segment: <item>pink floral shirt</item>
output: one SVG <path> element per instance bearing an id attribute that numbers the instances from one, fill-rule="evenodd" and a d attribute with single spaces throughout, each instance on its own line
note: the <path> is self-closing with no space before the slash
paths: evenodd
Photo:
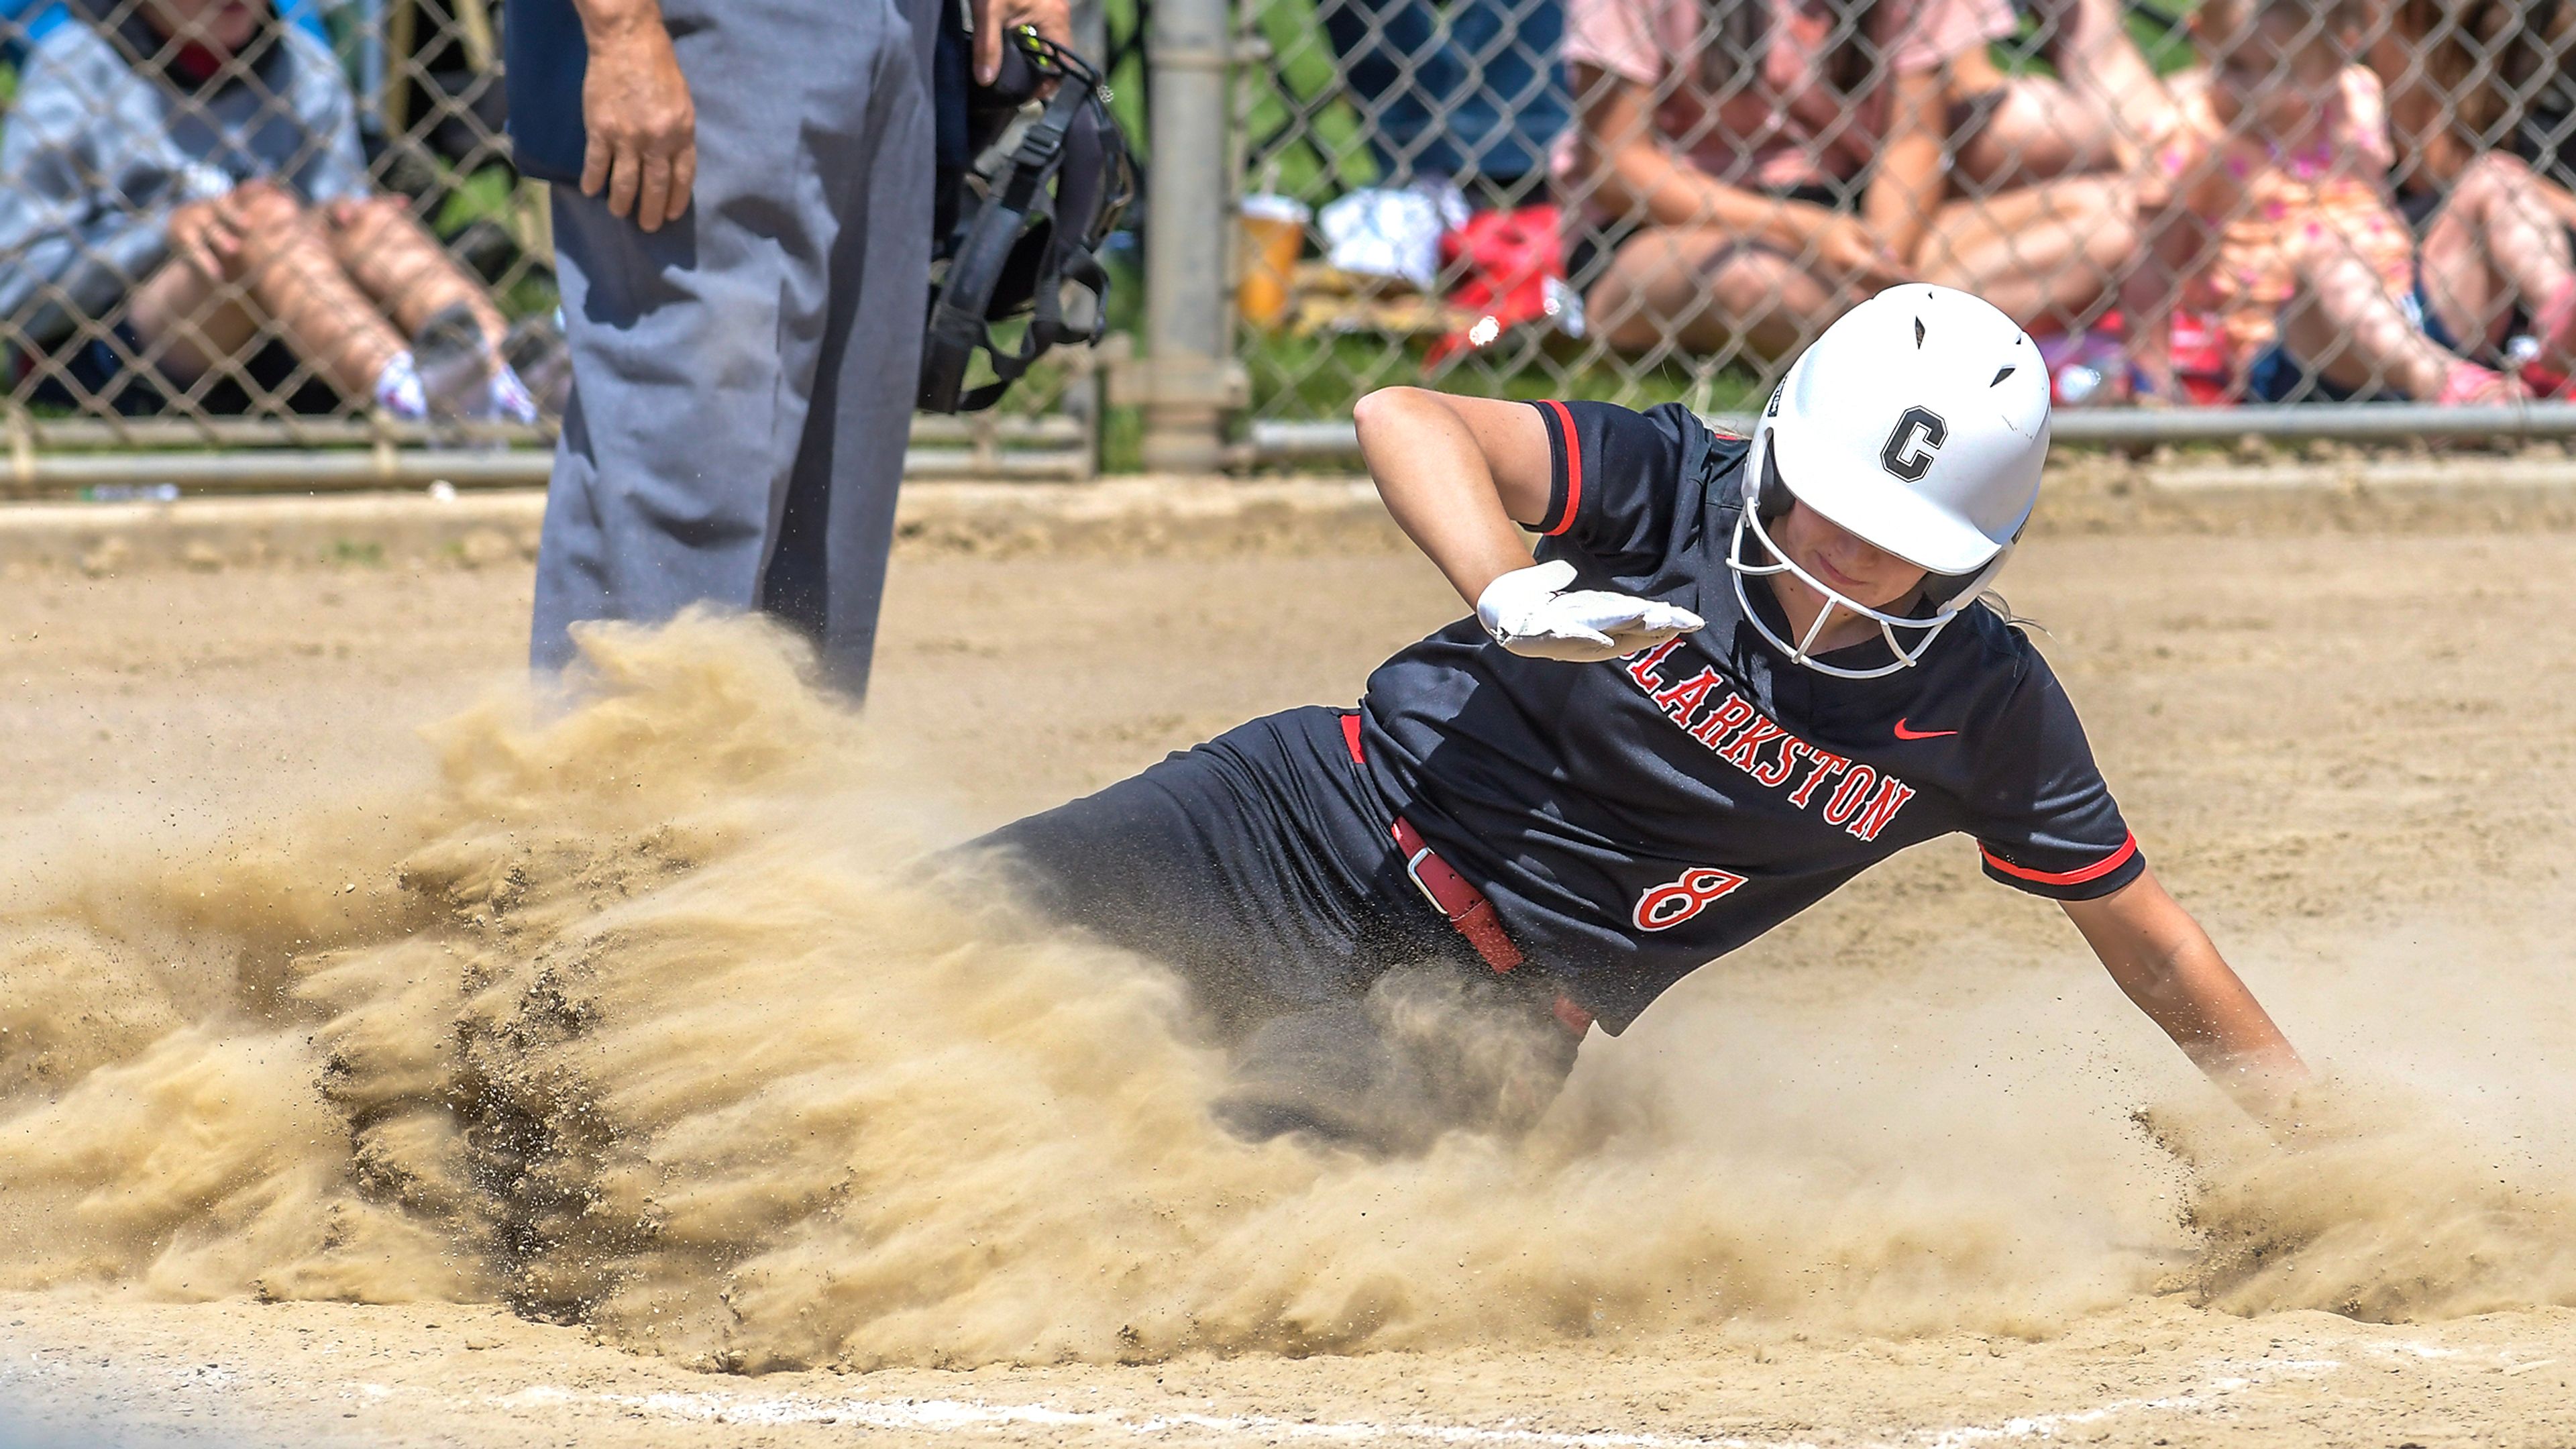
<path id="1" fill-rule="evenodd" d="M 2176 77 L 2179 126 L 2153 148 L 2142 203 L 2186 205 L 2219 238 L 2214 253 L 2198 270 L 2182 278 L 2181 308 L 2217 316 L 2232 365 L 2241 373 L 2276 339 L 2278 314 L 2297 292 L 2301 250 L 2325 245 L 2349 250 L 2372 267 L 2392 297 L 2404 297 L 2414 288 L 2414 238 L 2387 198 L 2393 154 L 2380 84 L 2371 71 L 2355 65 L 2343 72 L 2339 97 L 2312 146 L 2287 152 L 2258 136 L 2228 133 L 2213 109 L 2204 74 Z"/>

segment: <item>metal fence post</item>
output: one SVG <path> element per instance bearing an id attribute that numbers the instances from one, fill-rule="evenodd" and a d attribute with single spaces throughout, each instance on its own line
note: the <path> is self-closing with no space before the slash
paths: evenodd
<path id="1" fill-rule="evenodd" d="M 1155 0 L 1147 53 L 1151 89 L 1151 193 L 1147 240 L 1146 355 L 1135 394 L 1144 405 L 1143 460 L 1152 471 L 1213 472 L 1225 462 L 1224 414 L 1239 401 L 1230 349 L 1230 312 L 1225 280 L 1234 229 L 1229 223 L 1230 19 L 1228 0 Z"/>

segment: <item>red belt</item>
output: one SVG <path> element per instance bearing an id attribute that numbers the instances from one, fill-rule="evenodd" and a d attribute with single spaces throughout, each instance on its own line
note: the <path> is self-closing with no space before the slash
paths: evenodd
<path id="1" fill-rule="evenodd" d="M 1405 857 L 1405 870 L 1428 901 L 1498 974 L 1511 972 L 1527 959 L 1505 930 L 1490 899 L 1437 854 L 1409 822 L 1398 816 L 1392 826 L 1393 837 Z M 1561 993 L 1551 1008 L 1556 1019 L 1577 1037 L 1584 1034 L 1592 1023 L 1592 1015 Z M 1340 717 L 1344 735 L 1354 764 L 1365 764 L 1361 741 L 1361 716 L 1354 712 Z"/>
<path id="2" fill-rule="evenodd" d="M 1394 821 L 1393 836 L 1406 858 L 1406 870 L 1422 893 L 1497 973 L 1507 973 L 1523 963 L 1526 958 L 1505 932 L 1489 899 L 1445 862 L 1428 845 L 1410 823 L 1399 817 Z"/>

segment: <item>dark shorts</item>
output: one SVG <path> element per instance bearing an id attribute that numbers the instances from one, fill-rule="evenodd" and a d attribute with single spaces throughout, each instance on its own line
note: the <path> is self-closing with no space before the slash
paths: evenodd
<path id="1" fill-rule="evenodd" d="M 1095 794 L 1000 828 L 965 848 L 1002 852 L 1026 902 L 1049 916 L 1176 969 L 1217 1037 L 1233 1049 L 1237 1087 L 1218 1108 L 1230 1127 L 1255 1138 L 1300 1130 L 1386 1150 L 1411 1149 L 1449 1126 L 1508 1126 L 1546 1103 L 1572 1064 L 1575 1042 L 1549 1013 L 1555 998 L 1536 969 L 1497 976 L 1416 890 L 1392 841 L 1393 817 L 1349 758 L 1339 711 L 1309 706 L 1256 720 Z"/>
<path id="2" fill-rule="evenodd" d="M 2379 389 L 2352 389 L 2334 383 L 2292 352 L 2285 343 L 2277 340 L 2253 361 L 2247 375 L 2248 400 L 2281 404 L 2295 399 L 2311 402 L 2401 402 L 2410 400 L 2403 394 Z M 2419 272 L 2407 308 L 2430 339 L 2443 348 L 2477 360 L 2476 351 L 2464 351 L 2432 306 Z"/>

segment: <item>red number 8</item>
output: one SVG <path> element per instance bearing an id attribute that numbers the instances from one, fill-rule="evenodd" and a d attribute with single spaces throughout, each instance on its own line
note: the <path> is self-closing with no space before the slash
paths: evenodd
<path id="1" fill-rule="evenodd" d="M 1712 867 L 1695 867 L 1685 871 L 1678 880 L 1648 890 L 1640 898 L 1634 910 L 1634 923 L 1640 931 L 1661 931 L 1680 925 L 1746 882 L 1744 876 Z"/>

